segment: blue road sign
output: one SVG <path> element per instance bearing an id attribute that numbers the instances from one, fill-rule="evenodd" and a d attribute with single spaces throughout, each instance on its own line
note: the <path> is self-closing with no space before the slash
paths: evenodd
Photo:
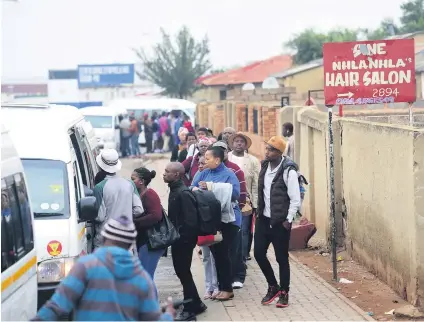
<path id="1" fill-rule="evenodd" d="M 78 87 L 81 88 L 106 87 L 114 87 L 123 85 L 134 84 L 134 64 L 106 64 L 104 65 L 78 65 Z"/>

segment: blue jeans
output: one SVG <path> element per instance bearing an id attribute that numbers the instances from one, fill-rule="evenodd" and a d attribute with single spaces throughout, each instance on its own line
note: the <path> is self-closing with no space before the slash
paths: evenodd
<path id="1" fill-rule="evenodd" d="M 131 155 L 134 156 L 141 155 L 139 146 L 138 141 L 139 134 L 133 134 L 130 138 L 131 151 Z"/>
<path id="2" fill-rule="evenodd" d="M 203 258 L 203 263 L 205 274 L 205 286 L 206 292 L 211 292 L 218 291 L 218 285 L 216 269 L 215 261 L 209 246 L 201 246 Z"/>
<path id="3" fill-rule="evenodd" d="M 243 260 L 246 261 L 246 258 L 249 257 L 251 242 L 251 232 L 253 215 L 249 215 L 247 216 L 243 216 L 242 219 L 242 250 Z"/>
<path id="4" fill-rule="evenodd" d="M 236 237 L 235 235 L 234 241 L 230 247 L 230 251 L 232 264 L 232 268 L 233 282 L 239 282 L 244 283 L 246 276 L 246 267 L 242 252 L 242 226 L 237 232 Z"/>
<path id="5" fill-rule="evenodd" d="M 127 137 L 122 137 L 121 146 L 121 152 L 123 157 L 125 157 L 131 155 L 130 142 L 131 137 L 129 136 Z"/>
<path id="6" fill-rule="evenodd" d="M 165 250 L 164 249 L 158 250 L 149 250 L 147 245 L 146 244 L 142 246 L 141 246 L 138 251 L 138 255 L 141 263 L 144 268 L 150 275 L 153 281 L 154 277 L 154 274 L 158 264 L 160 258 L 163 254 Z"/>

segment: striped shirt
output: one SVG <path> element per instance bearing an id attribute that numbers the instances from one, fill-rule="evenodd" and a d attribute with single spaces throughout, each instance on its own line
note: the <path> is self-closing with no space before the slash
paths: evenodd
<path id="1" fill-rule="evenodd" d="M 128 250 L 117 247 L 100 247 L 94 253 L 80 258 L 72 268 L 67 276 L 58 287 L 54 295 L 39 311 L 33 321 L 46 320 L 51 321 L 58 320 L 59 316 L 73 312 L 75 321 L 173 321 L 172 316 L 168 313 L 162 314 L 157 296 L 156 288 L 148 273 L 144 270 L 138 258 L 133 256 Z"/>
<path id="2" fill-rule="evenodd" d="M 224 162 L 225 166 L 233 171 L 239 181 L 240 185 L 240 197 L 238 201 L 239 203 L 240 209 L 243 209 L 245 205 L 246 201 L 247 194 L 247 190 L 244 172 L 243 171 L 238 165 L 228 160 Z"/>

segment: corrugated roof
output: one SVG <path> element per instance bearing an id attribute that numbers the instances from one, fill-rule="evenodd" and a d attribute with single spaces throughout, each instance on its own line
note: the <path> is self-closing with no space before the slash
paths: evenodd
<path id="1" fill-rule="evenodd" d="M 288 68 L 292 67 L 292 59 L 290 55 L 279 55 L 281 56 L 276 56 L 269 59 L 256 62 L 241 68 L 234 69 L 226 72 L 207 77 L 200 82 L 205 86 L 222 85 L 238 84 L 251 83 L 259 83 L 264 81 L 269 75 Z"/>
<path id="2" fill-rule="evenodd" d="M 412 37 L 416 35 L 424 33 L 424 30 L 420 30 L 422 31 L 411 32 L 413 33 L 407 33 L 399 35 L 398 35 L 391 36 L 384 38 L 388 40 L 393 39 L 404 39 Z"/>
<path id="3" fill-rule="evenodd" d="M 13 84 L 3 83 L 1 86 L 1 91 L 2 93 L 11 94 L 47 94 L 48 90 L 48 88 L 47 84 Z"/>
<path id="4" fill-rule="evenodd" d="M 283 78 L 297 74 L 323 65 L 323 60 L 324 59 L 320 58 L 319 59 L 313 60 L 305 64 L 300 65 L 283 71 L 278 73 L 272 74 L 269 76 L 277 78 Z"/>

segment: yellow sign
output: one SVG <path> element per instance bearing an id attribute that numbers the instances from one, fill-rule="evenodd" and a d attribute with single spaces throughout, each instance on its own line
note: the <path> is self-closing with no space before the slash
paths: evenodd
<path id="1" fill-rule="evenodd" d="M 63 185 L 50 185 L 50 188 L 53 193 L 63 193 Z"/>
<path id="2" fill-rule="evenodd" d="M 52 256 L 57 256 L 61 254 L 62 250 L 62 244 L 58 241 L 54 241 L 56 240 L 52 241 L 47 245 L 47 252 Z"/>

